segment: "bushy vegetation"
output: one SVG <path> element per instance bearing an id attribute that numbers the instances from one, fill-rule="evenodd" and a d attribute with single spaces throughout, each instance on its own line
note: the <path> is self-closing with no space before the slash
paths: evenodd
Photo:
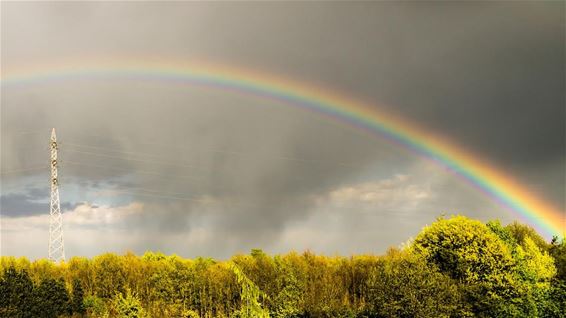
<path id="1" fill-rule="evenodd" d="M 224 262 L 206 258 L 189 259 L 148 252 L 142 256 L 105 254 L 89 259 L 76 256 L 65 263 L 54 264 L 46 260 L 30 261 L 24 258 L 0 257 L 0 317 L 296 317 L 566 317 L 566 243 L 556 238 L 548 243 L 530 227 L 516 223 L 504 226 L 497 222 L 484 223 L 461 216 L 438 220 L 424 229 L 404 249 L 391 249 L 383 256 L 361 255 L 349 257 L 327 257 L 308 252 L 271 256 L 255 249 L 248 255 L 237 255 Z"/>

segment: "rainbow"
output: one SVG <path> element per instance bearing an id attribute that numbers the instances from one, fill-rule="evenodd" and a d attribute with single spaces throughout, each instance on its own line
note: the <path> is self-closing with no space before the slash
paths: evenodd
<path id="1" fill-rule="evenodd" d="M 375 108 L 375 106 L 345 96 L 326 89 L 298 81 L 254 71 L 200 61 L 191 63 L 184 61 L 167 60 L 154 58 L 136 59 L 106 59 L 66 61 L 45 66 L 32 66 L 3 70 L 0 80 L 2 87 L 24 86 L 49 82 L 73 79 L 106 79 L 110 78 L 173 82 L 188 85 L 209 87 L 252 95 L 281 102 L 334 119 L 375 135 L 376 134 L 434 161 L 447 168 L 508 209 L 549 237 L 554 235 L 563 236 L 566 231 L 566 219 L 564 212 L 541 199 L 512 178 L 466 150 L 451 143 L 440 136 L 415 124 Z"/>

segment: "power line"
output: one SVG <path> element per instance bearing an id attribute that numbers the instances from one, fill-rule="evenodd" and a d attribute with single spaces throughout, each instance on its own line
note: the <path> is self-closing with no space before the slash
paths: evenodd
<path id="1" fill-rule="evenodd" d="M 72 147 L 69 149 L 78 148 L 88 148 L 100 150 L 103 150 L 114 153 L 121 153 L 138 157 L 163 158 L 159 155 L 145 153 L 126 151 L 116 150 L 106 147 L 101 147 L 89 145 L 84 145 L 73 143 L 63 143 L 63 146 L 67 145 Z M 301 158 L 286 156 L 280 156 L 271 154 L 270 159 L 282 160 L 305 163 L 323 165 L 345 166 L 350 167 L 356 167 L 358 168 L 362 166 L 357 165 L 353 165 L 342 163 L 337 163 L 319 160 Z M 257 156 L 257 153 L 250 153 L 233 151 L 225 150 L 210 150 L 212 149 L 202 150 L 200 151 L 209 152 L 221 153 L 230 155 L 250 157 Z M 181 146 L 179 146 L 174 148 L 183 149 L 189 149 Z M 71 150 L 78 152 L 78 150 Z M 191 151 L 195 151 L 192 148 Z"/>
<path id="2" fill-rule="evenodd" d="M 134 192 L 127 190 L 113 189 L 110 191 L 117 193 L 128 194 L 136 196 L 145 196 L 149 197 L 160 198 L 170 200 L 190 201 L 193 202 L 205 202 L 207 201 L 203 199 L 199 199 L 182 197 L 166 195 L 147 193 Z M 98 195 L 100 195 L 104 196 L 104 195 L 108 196 L 112 194 L 108 194 L 102 193 Z"/>
<path id="3" fill-rule="evenodd" d="M 63 148 L 63 153 L 68 152 L 128 161 L 134 161 L 155 164 L 159 164 L 175 166 L 194 169 L 203 169 L 202 167 L 198 167 L 184 163 L 159 160 L 154 160 L 161 156 L 151 154 L 117 150 L 112 149 L 108 147 L 101 147 L 89 145 L 83 145 L 75 143 L 63 143 L 63 145 L 71 146 L 71 148 Z M 192 201 L 200 201 L 194 198 L 189 198 L 182 196 L 186 193 L 173 193 L 143 188 L 129 188 L 131 189 L 113 190 L 113 191 L 127 194 L 158 197 L 172 199 Z M 153 175 L 169 179 L 182 178 L 202 181 L 205 177 L 199 177 L 192 175 L 168 175 L 146 170 L 136 170 L 131 173 Z M 70 164 L 104 169 L 130 171 L 130 169 L 111 165 L 99 165 L 63 160 L 63 164 L 69 163 Z M 291 157 L 281 156 L 273 156 L 279 159 L 320 164 L 328 164 L 329 162 L 317 160 Z M 243 156 L 253 156 L 257 154 L 225 150 L 209 150 L 207 151 Z M 44 166 L 34 168 L 20 169 L 2 172 L 4 174 L 37 170 L 47 168 Z M 114 153 L 106 153 L 86 151 L 79 148 L 90 148 L 94 150 L 103 150 Z M 159 144 L 161 146 L 180 149 L 188 149 L 188 147 Z M 304 179 L 304 178 L 293 176 L 288 176 L 285 178 Z M 125 154 L 130 156 L 128 157 L 120 156 L 119 154 Z M 144 158 L 152 158 L 151 160 L 143 159 Z M 145 142 L 148 144 L 157 144 L 153 143 Z M 73 147 L 78 148 L 80 149 L 73 149 Z"/>
<path id="4" fill-rule="evenodd" d="M 102 147 L 90 145 L 74 143 L 59 142 L 58 145 L 69 146 L 71 148 L 65 147 L 61 148 L 62 152 L 68 152 L 84 154 L 88 155 L 115 159 L 127 161 L 143 162 L 144 163 L 168 165 L 199 170 L 207 170 L 212 168 L 203 167 L 191 164 L 159 160 L 162 156 L 154 154 L 118 150 L 107 147 Z M 274 159 L 313 164 L 321 166 L 335 165 L 336 166 L 362 167 L 363 166 L 341 163 L 331 162 L 322 160 L 301 158 L 297 157 L 274 155 L 269 156 Z M 243 157 L 248 157 L 257 156 L 257 153 L 250 153 L 238 151 L 211 149 L 202 150 L 200 151 L 221 153 Z M 189 149 L 188 147 L 177 145 L 168 145 L 152 142 L 139 142 L 141 143 L 158 145 L 164 147 L 180 149 Z M 80 148 L 86 148 L 98 150 L 103 150 L 111 153 L 106 153 L 87 151 Z M 128 155 L 127 157 L 117 155 L 124 154 Z M 35 148 L 27 146 L 21 148 Z M 303 178 L 297 177 L 297 179 L 305 179 Z M 36 133 L 34 132 L 26 132 L 29 133 Z M 121 140 L 116 138 L 112 139 Z M 260 155 L 265 156 L 265 154 Z"/>
<path id="5" fill-rule="evenodd" d="M 135 193 L 147 193 L 159 195 L 163 195 L 176 197 L 180 197 L 188 199 L 192 199 L 196 200 L 197 194 L 193 194 L 176 192 L 172 192 L 159 190 L 140 187 L 123 187 L 119 188 L 111 188 L 104 191 L 108 191 L 112 192 L 116 190 L 125 191 L 132 191 Z M 202 194 L 198 194 L 198 196 L 201 196 L 205 194 L 200 193 Z"/>
<path id="6" fill-rule="evenodd" d="M 248 156 L 246 157 L 261 155 L 255 152 L 249 152 L 220 149 L 198 149 L 181 145 L 176 145 L 147 141 L 137 141 L 134 143 L 145 144 L 167 148 L 181 149 L 185 150 L 207 152 L 223 153 L 224 154 L 240 156 Z M 357 168 L 363 167 L 362 165 L 342 162 L 331 162 L 326 160 L 307 158 L 303 158 L 292 156 L 269 154 L 270 159 L 276 159 L 306 163 L 319 164 Z M 87 134 L 81 133 L 82 135 L 95 137 L 99 138 L 103 138 L 107 140 L 123 141 L 132 142 L 132 139 L 120 138 L 108 138 L 107 136 Z M 77 146 L 92 147 L 108 149 L 108 147 L 99 147 L 83 144 L 71 143 Z M 266 154 L 260 154 L 263 156 Z"/>
<path id="7" fill-rule="evenodd" d="M 111 152 L 120 153 L 137 156 L 146 157 L 151 157 L 162 158 L 162 156 L 152 154 L 135 152 L 116 150 L 106 147 L 101 147 L 88 145 L 84 145 L 72 143 L 62 143 L 63 146 L 66 147 L 68 146 L 82 148 L 88 148 L 98 150 L 103 150 Z"/>
<path id="8" fill-rule="evenodd" d="M 74 165 L 91 167 L 103 169 L 114 170 L 127 171 L 136 174 L 141 174 L 154 175 L 166 178 L 183 178 L 193 180 L 203 180 L 203 178 L 190 175 L 168 175 L 155 172 L 146 170 L 141 170 L 135 169 L 135 172 L 131 169 L 123 167 L 105 166 L 89 164 L 65 160 L 61 164 L 69 164 Z"/>
<path id="9" fill-rule="evenodd" d="M 137 158 L 131 158 L 116 156 L 105 154 L 93 152 L 84 151 L 72 149 L 61 149 L 65 152 L 70 152 L 83 154 L 87 154 L 91 156 L 95 156 L 104 157 L 123 160 L 126 161 L 133 161 L 149 163 L 153 163 L 167 165 L 175 166 L 194 169 L 199 169 L 199 167 L 195 167 L 194 165 L 190 165 L 179 163 L 163 161 L 150 160 L 146 160 Z"/>
<path id="10" fill-rule="evenodd" d="M 160 198 L 170 200 L 177 200 L 184 201 L 199 202 L 203 203 L 210 202 L 210 199 L 202 198 L 206 194 L 192 195 L 186 196 L 185 197 L 186 193 L 178 193 L 166 192 L 150 189 L 145 188 L 127 187 L 122 188 L 116 188 L 108 189 L 96 194 L 102 196 L 111 196 L 115 193 L 129 194 L 135 196 L 144 196 L 149 197 Z M 230 202 L 229 206 L 248 207 L 258 207 L 257 205 L 251 204 L 245 204 L 233 202 Z M 213 198 L 215 196 L 209 196 Z"/>
<path id="11" fill-rule="evenodd" d="M 41 165 L 43 166 L 38 166 L 34 168 L 27 168 L 1 171 L 0 174 L 1 175 L 5 175 L 15 173 L 24 172 L 41 170 L 45 170 L 45 172 L 47 172 L 48 166 L 46 165 Z"/>
<path id="12" fill-rule="evenodd" d="M 84 151 L 72 149 L 62 149 L 63 154 L 66 152 L 85 154 L 90 156 L 94 156 L 103 157 L 125 161 L 130 161 L 147 163 L 151 164 L 166 165 L 192 169 L 199 170 L 203 173 L 205 173 L 205 170 L 210 170 L 214 168 L 210 167 L 199 167 L 182 163 L 172 162 L 157 160 L 152 160 L 136 158 L 118 156 L 97 152 Z M 294 175 L 296 176 L 286 176 L 286 178 L 294 179 L 299 180 L 306 180 L 306 178 Z M 204 180 L 206 178 L 203 176 L 191 176 L 192 178 Z"/>
<path id="13" fill-rule="evenodd" d="M 84 154 L 115 159 L 126 161 L 131 161 L 155 164 L 160 164 L 180 167 L 198 170 L 203 171 L 201 172 L 209 171 L 214 168 L 210 167 L 198 166 L 190 164 L 160 160 L 156 160 L 153 158 L 160 158 L 160 156 L 144 153 L 130 152 L 111 150 L 109 150 L 116 153 L 102 153 L 100 151 L 94 152 L 81 150 L 70 148 L 62 148 L 63 152 L 68 151 L 68 152 Z M 89 147 L 95 149 L 102 149 L 106 150 L 108 148 L 86 145 L 70 144 L 74 147 Z M 293 176 L 287 176 L 287 178 L 302 180 L 306 180 L 306 178 L 295 175 Z M 131 155 L 126 157 L 117 155 L 116 152 Z M 308 161 L 308 158 L 301 161 L 314 164 L 316 161 Z M 287 158 L 290 160 L 297 161 L 302 160 L 295 158 Z M 204 179 L 202 176 L 200 179 Z"/>
<path id="14" fill-rule="evenodd" d="M 20 135 L 37 134 L 44 134 L 49 131 L 49 128 L 44 129 L 46 130 L 42 130 L 24 131 L 14 132 L 10 132 L 10 135 Z M 48 140 L 47 138 L 46 140 Z"/>
<path id="15" fill-rule="evenodd" d="M 221 153 L 230 155 L 243 156 L 256 156 L 260 153 L 221 149 L 198 149 L 181 145 L 168 144 L 152 141 L 136 141 L 133 143 L 151 145 L 168 148 L 191 150 L 192 152 L 196 151 Z M 362 165 L 353 163 L 337 162 L 332 162 L 327 160 L 307 158 L 303 158 L 294 156 L 281 155 L 273 154 L 269 154 L 270 159 L 276 159 L 290 161 L 323 165 L 340 166 L 356 168 L 365 167 Z M 115 150 L 108 147 L 101 147 L 90 145 L 74 143 L 72 142 L 68 143 L 64 141 L 58 143 L 62 145 L 69 145 L 79 147 L 83 147 L 95 149 L 104 149 L 109 151 L 133 154 L 144 156 L 159 157 L 156 155 L 149 154 L 145 153 L 127 152 L 119 150 Z M 73 135 L 80 135 L 94 137 L 99 139 L 120 141 L 125 142 L 132 142 L 132 140 L 127 138 L 122 138 L 110 137 L 103 135 L 83 133 L 84 132 L 74 132 Z M 13 134 L 32 134 L 43 133 L 46 131 L 40 130 L 36 131 L 26 131 L 15 133 Z M 264 152 L 262 156 L 266 155 Z"/>

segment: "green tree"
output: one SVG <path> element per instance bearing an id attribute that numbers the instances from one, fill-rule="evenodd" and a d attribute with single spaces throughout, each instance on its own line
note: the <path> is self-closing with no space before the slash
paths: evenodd
<path id="1" fill-rule="evenodd" d="M 556 272 L 553 259 L 548 253 L 548 245 L 533 229 L 528 226 L 516 223 L 503 227 L 499 221 L 490 221 L 487 225 L 508 247 L 511 251 L 512 256 L 515 262 L 513 273 L 516 288 L 521 297 L 515 298 L 515 304 L 519 311 L 522 315 L 532 317 L 543 316 L 547 307 L 551 309 L 551 282 Z"/>
<path id="2" fill-rule="evenodd" d="M 519 223 L 515 221 L 504 228 L 511 234 L 518 244 L 522 245 L 525 239 L 529 238 L 543 251 L 548 251 L 550 246 L 546 240 L 542 237 L 531 227 L 527 225 Z"/>
<path id="3" fill-rule="evenodd" d="M 139 300 L 139 299 L 134 296 L 128 288 L 124 297 L 123 293 L 118 293 L 115 297 L 113 301 L 113 306 L 115 313 L 115 318 L 143 318 L 147 317 L 146 313 Z"/>
<path id="4" fill-rule="evenodd" d="M 113 298 L 117 293 L 124 292 L 126 285 L 126 277 L 125 270 L 123 266 L 122 257 L 111 253 L 107 253 L 95 257 L 92 262 L 96 274 L 95 293 L 98 297 L 109 299 Z"/>
<path id="5" fill-rule="evenodd" d="M 502 240 L 486 225 L 478 221 L 469 219 L 463 216 L 458 216 L 448 219 L 439 219 L 430 226 L 424 228 L 414 241 L 411 247 L 416 254 L 421 255 L 429 262 L 435 265 L 444 273 L 460 282 L 463 286 L 468 303 L 471 304 L 473 313 L 481 317 L 500 317 L 521 315 L 520 310 L 515 303 L 520 302 L 520 289 L 517 285 L 515 272 L 516 266 L 509 246 Z"/>
<path id="6" fill-rule="evenodd" d="M 286 258 L 276 257 L 274 260 L 278 275 L 275 280 L 275 285 L 278 290 L 277 294 L 273 296 L 273 299 L 271 312 L 273 317 L 282 318 L 299 317 L 302 313 L 304 298 L 304 289 L 296 269 L 288 262 Z"/>
<path id="7" fill-rule="evenodd" d="M 553 237 L 549 251 L 550 255 L 553 257 L 557 272 L 557 273 L 551 283 L 546 310 L 543 314 L 544 318 L 557 317 L 561 318 L 566 317 L 566 243 L 566 239 L 559 240 L 558 237 Z"/>
<path id="8" fill-rule="evenodd" d="M 74 279 L 76 280 L 73 280 L 73 285 L 71 302 L 70 304 L 71 312 L 79 315 L 82 316 L 86 313 L 86 310 L 84 304 L 83 305 L 84 299 L 84 292 L 81 283 L 78 279 Z"/>
<path id="9" fill-rule="evenodd" d="M 28 309 L 33 306 L 33 298 L 34 286 L 26 270 L 18 271 L 13 267 L 8 267 L 4 272 L 1 280 L 0 281 L 0 317 L 11 317 L 15 318 L 32 317 Z"/>
<path id="10" fill-rule="evenodd" d="M 69 296 L 65 287 L 65 283 L 61 280 L 56 280 L 51 278 L 47 278 L 42 280 L 38 287 L 34 289 L 33 298 L 33 305 L 26 309 L 31 312 L 33 317 L 55 318 L 65 314 L 69 313 Z"/>
<path id="11" fill-rule="evenodd" d="M 566 282 L 566 237 L 563 237 L 561 241 L 555 236 L 552 240 L 549 250 L 549 254 L 553 257 L 557 271 L 556 278 Z"/>
<path id="12" fill-rule="evenodd" d="M 366 312 L 370 317 L 460 317 L 472 316 L 469 310 L 463 303 L 463 299 L 456 281 L 438 271 L 435 266 L 430 266 L 422 256 L 405 251 L 391 250 L 385 255 L 370 272 L 370 277 L 367 282 L 368 294 L 368 307 Z"/>
<path id="13" fill-rule="evenodd" d="M 258 249 L 247 255 L 236 255 L 228 261 L 219 261 L 209 258 L 186 259 L 173 255 L 148 252 L 141 257 L 129 252 L 125 255 L 105 254 L 90 259 L 74 257 L 66 263 L 54 264 L 44 259 L 31 262 L 26 258 L 0 257 L 0 317 L 21 318 L 66 316 L 64 308 L 71 291 L 68 309 L 76 317 L 86 310 L 86 316 L 95 318 L 152 316 L 157 317 L 278 317 L 282 318 L 425 317 L 564 317 L 566 305 L 566 247 L 563 240 L 554 239 L 549 245 L 530 227 L 516 223 L 504 227 L 498 220 L 485 223 L 461 217 L 439 220 L 422 231 L 405 250 L 390 250 L 385 256 L 359 255 L 349 257 L 316 255 L 310 252 L 271 256 Z"/>
<path id="14" fill-rule="evenodd" d="M 266 296 L 259 289 L 241 270 L 234 262 L 228 262 L 227 265 L 230 270 L 234 273 L 238 282 L 241 286 L 241 308 L 237 314 L 238 318 L 269 318 L 269 312 L 263 308 L 259 299 Z"/>
<path id="15" fill-rule="evenodd" d="M 67 262 L 67 266 L 66 281 L 80 280 L 82 288 L 87 295 L 91 295 L 95 293 L 95 287 L 94 287 L 97 283 L 96 273 L 93 265 L 93 261 L 87 258 L 83 257 L 73 257 Z"/>
<path id="16" fill-rule="evenodd" d="M 548 293 L 548 299 L 545 306 L 541 312 L 541 317 L 548 318 L 566 318 L 566 281 L 555 279 L 552 283 L 550 289 Z"/>
<path id="17" fill-rule="evenodd" d="M 103 299 L 93 295 L 84 298 L 83 303 L 85 309 L 88 317 L 99 318 L 104 318 L 109 317 L 108 309 Z"/>

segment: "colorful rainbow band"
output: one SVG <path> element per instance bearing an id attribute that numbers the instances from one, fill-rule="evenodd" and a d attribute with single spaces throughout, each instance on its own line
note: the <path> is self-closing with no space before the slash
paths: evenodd
<path id="1" fill-rule="evenodd" d="M 429 131 L 423 129 L 414 124 L 391 115 L 361 102 L 338 95 L 328 90 L 296 81 L 257 72 L 202 62 L 190 63 L 167 60 L 149 59 L 139 60 L 126 59 L 106 61 L 102 60 L 88 62 L 82 61 L 74 63 L 69 61 L 44 68 L 39 67 L 21 68 L 3 73 L 1 79 L 2 87 L 27 85 L 78 78 L 110 78 L 141 79 L 155 81 L 170 81 L 234 91 L 279 101 L 306 110 L 318 113 L 371 133 L 377 134 L 420 154 L 446 167 L 498 202 L 512 211 L 547 236 L 563 236 L 566 231 L 566 219 L 564 212 L 539 198 L 525 187 L 487 163 Z"/>

